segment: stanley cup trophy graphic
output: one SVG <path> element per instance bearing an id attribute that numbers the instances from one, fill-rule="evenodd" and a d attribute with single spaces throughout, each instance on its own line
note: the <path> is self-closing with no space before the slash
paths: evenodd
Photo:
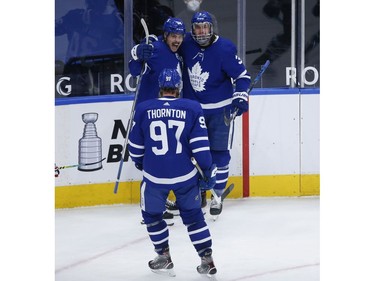
<path id="1" fill-rule="evenodd" d="M 83 171 L 93 171 L 98 170 L 102 168 L 102 140 L 97 135 L 95 123 L 98 118 L 98 113 L 86 113 L 82 115 L 82 119 L 85 124 L 83 133 L 83 137 L 79 141 L 79 155 L 78 164 L 79 162 L 78 170 Z"/>

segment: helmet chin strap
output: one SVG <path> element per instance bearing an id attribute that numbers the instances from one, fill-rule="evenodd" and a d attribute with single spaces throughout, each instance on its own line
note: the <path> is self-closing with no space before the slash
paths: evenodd
<path id="1" fill-rule="evenodd" d="M 200 46 L 205 47 L 209 46 L 214 40 L 215 36 L 213 33 L 210 33 L 210 34 L 203 36 L 206 38 L 202 39 L 203 38 L 199 39 L 199 36 L 197 36 L 193 35 L 193 38 Z"/>
<path id="2" fill-rule="evenodd" d="M 209 45 L 211 37 L 203 39 L 201 39 L 197 38 L 196 41 L 197 41 L 199 45 L 204 47 Z"/>

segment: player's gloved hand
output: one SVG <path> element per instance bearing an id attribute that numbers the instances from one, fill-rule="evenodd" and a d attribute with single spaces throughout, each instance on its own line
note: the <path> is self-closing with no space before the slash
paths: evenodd
<path id="1" fill-rule="evenodd" d="M 232 101 L 232 110 L 230 111 L 234 112 L 237 108 L 238 109 L 237 116 L 239 116 L 248 111 L 248 106 L 249 108 L 248 101 L 248 93 L 246 92 L 236 92 L 233 94 Z"/>
<path id="2" fill-rule="evenodd" d="M 141 163 L 135 163 L 135 166 L 138 170 L 143 171 L 143 164 Z"/>
<path id="3" fill-rule="evenodd" d="M 137 45 L 136 45 L 132 48 L 131 53 L 132 56 L 134 60 L 139 61 L 145 61 L 149 60 L 152 55 L 153 49 L 153 45 L 149 44 L 142 43 Z"/>
<path id="4" fill-rule="evenodd" d="M 148 40 L 149 44 L 159 40 L 159 39 L 155 34 L 151 34 L 148 36 Z M 142 39 L 140 43 L 140 44 L 142 43 L 146 43 L 146 37 Z"/>
<path id="5" fill-rule="evenodd" d="M 204 180 L 201 176 L 198 183 L 199 187 L 202 191 L 211 189 L 215 186 L 216 182 L 216 175 L 217 169 L 216 164 L 212 164 L 210 168 L 206 170 L 203 170 L 203 173 L 205 177 Z"/>

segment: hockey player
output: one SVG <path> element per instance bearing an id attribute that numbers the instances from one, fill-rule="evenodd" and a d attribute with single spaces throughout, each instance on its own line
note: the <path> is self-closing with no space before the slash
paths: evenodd
<path id="1" fill-rule="evenodd" d="M 201 207 L 200 189 L 209 190 L 216 184 L 216 166 L 213 162 L 209 148 L 210 145 L 202 109 L 198 102 L 187 99 L 178 99 L 182 79 L 176 69 L 164 69 L 159 76 L 160 98 L 146 101 L 139 103 L 136 110 L 132 129 L 129 136 L 129 153 L 137 168 L 143 171 L 143 179 L 141 185 L 141 212 L 150 238 L 158 255 L 148 263 L 153 272 L 175 276 L 168 243 L 169 233 L 167 225 L 162 216 L 165 209 L 165 202 L 170 191 L 174 191 L 182 220 L 186 226 L 191 240 L 201 260 L 201 264 L 197 267 L 197 271 L 202 274 L 212 275 L 217 272 L 212 257 L 212 240 Z M 191 161 L 191 157 L 195 158 L 203 171 L 205 179 L 201 178 L 197 170 Z"/>
<path id="2" fill-rule="evenodd" d="M 230 150 L 232 146 L 233 128 L 233 123 L 228 126 L 225 125 L 224 118 L 224 113 L 228 118 L 230 113 L 238 109 L 237 116 L 240 116 L 244 112 L 248 111 L 248 92 L 250 87 L 251 81 L 250 75 L 248 74 L 245 66 L 237 55 L 237 48 L 230 40 L 220 37 L 214 33 L 213 20 L 209 13 L 205 11 L 201 11 L 194 14 L 191 21 L 191 33 L 187 33 L 183 43 L 179 50 L 184 62 L 183 76 L 183 97 L 198 101 L 201 105 L 203 109 L 208 131 L 213 161 L 217 166 L 218 170 L 217 175 L 217 182 L 214 189 L 219 197 L 223 192 L 227 182 L 229 174 Z M 222 210 L 222 204 L 212 200 L 210 207 L 210 215 L 219 215 Z M 205 198 L 205 194 L 201 197 Z"/>
<path id="3" fill-rule="evenodd" d="M 186 31 L 185 26 L 181 19 L 171 17 L 165 21 L 163 28 L 164 32 L 163 36 L 150 35 L 149 40 L 152 41 L 148 44 L 142 43 L 134 46 L 131 51 L 132 58 L 128 64 L 130 72 L 133 76 L 138 76 L 141 72 L 143 63 L 146 63 L 145 73 L 143 75 L 137 99 L 137 104 L 145 100 L 157 98 L 159 95 L 158 78 L 162 70 L 166 68 L 176 69 L 181 77 L 182 67 L 181 68 L 182 59 L 177 52 L 183 41 Z M 164 218 L 173 218 L 173 212 L 165 212 Z M 166 203 L 173 206 L 174 203 L 167 199 Z"/>
<path id="4" fill-rule="evenodd" d="M 177 52 L 185 36 L 185 25 L 179 18 L 170 18 L 165 21 L 163 28 L 164 32 L 163 36 L 163 40 L 158 40 L 148 44 L 142 43 L 134 46 L 131 51 L 132 58 L 128 64 L 131 75 L 135 77 L 141 74 L 143 63 L 146 64 L 145 71 L 142 78 L 137 99 L 137 103 L 150 99 L 157 98 L 159 93 L 158 80 L 159 75 L 164 68 L 172 68 L 177 70 L 181 74 L 181 59 Z"/>

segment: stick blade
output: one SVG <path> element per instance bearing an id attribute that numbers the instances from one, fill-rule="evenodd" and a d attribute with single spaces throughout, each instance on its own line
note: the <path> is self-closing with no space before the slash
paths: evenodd
<path id="1" fill-rule="evenodd" d="M 221 199 L 224 200 L 234 188 L 234 184 L 233 183 L 227 188 L 226 188 L 221 196 Z"/>

